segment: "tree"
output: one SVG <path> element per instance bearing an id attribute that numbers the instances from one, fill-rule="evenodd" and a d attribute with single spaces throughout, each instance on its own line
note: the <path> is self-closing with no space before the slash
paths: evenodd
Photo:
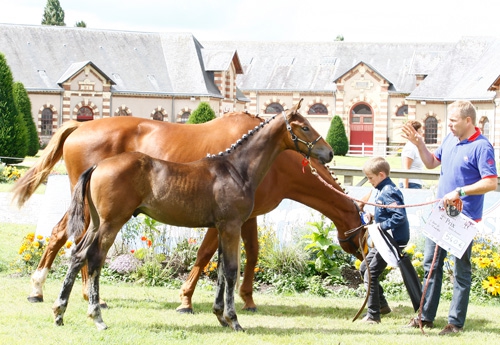
<path id="1" fill-rule="evenodd" d="M 22 116 L 16 107 L 13 92 L 13 77 L 4 55 L 0 52 L 0 156 L 5 157 L 18 157 L 22 159 L 8 159 L 2 158 L 2 162 L 9 164 L 18 163 L 25 157 L 27 152 L 27 131 Z"/>
<path id="2" fill-rule="evenodd" d="M 208 103 L 206 102 L 201 102 L 198 106 L 191 114 L 188 119 L 186 123 L 191 124 L 198 124 L 207 122 L 216 118 L 215 113 Z"/>
<path id="3" fill-rule="evenodd" d="M 75 27 L 77 27 L 86 28 L 87 26 L 85 22 L 84 21 L 80 21 L 75 23 Z"/>
<path id="4" fill-rule="evenodd" d="M 44 9 L 44 12 L 41 24 L 44 25 L 65 26 L 64 19 L 65 15 L 64 11 L 60 5 L 59 0 L 47 0 L 47 3 Z"/>
<path id="5" fill-rule="evenodd" d="M 336 36 L 335 41 L 344 41 L 344 36 L 340 34 Z"/>
<path id="6" fill-rule="evenodd" d="M 31 102 L 29 98 L 28 94 L 24 86 L 21 82 L 15 82 L 13 86 L 13 91 L 15 104 L 18 111 L 20 112 L 27 130 L 27 156 L 35 156 L 38 152 L 40 145 L 37 129 L 31 113 Z"/>
<path id="7" fill-rule="evenodd" d="M 347 154 L 349 147 L 344 125 L 339 115 L 335 115 L 331 122 L 331 124 L 327 134 L 326 140 L 334 150 L 335 155 L 344 156 Z"/>

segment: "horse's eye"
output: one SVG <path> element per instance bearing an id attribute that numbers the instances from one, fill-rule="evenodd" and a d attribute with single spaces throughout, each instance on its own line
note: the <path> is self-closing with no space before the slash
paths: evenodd
<path id="1" fill-rule="evenodd" d="M 303 125 L 302 130 L 307 132 L 308 130 L 309 132 L 309 127 L 305 126 L 304 127 Z"/>

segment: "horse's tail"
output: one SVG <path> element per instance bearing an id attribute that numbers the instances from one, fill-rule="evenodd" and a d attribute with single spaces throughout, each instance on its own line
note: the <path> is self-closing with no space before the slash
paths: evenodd
<path id="1" fill-rule="evenodd" d="M 21 178 L 17 180 L 12 191 L 13 195 L 12 200 L 18 207 L 22 207 L 35 191 L 41 183 L 45 181 L 55 165 L 62 158 L 64 143 L 68 136 L 76 130 L 82 123 L 75 121 L 69 121 L 62 126 L 54 135 L 49 142 L 43 153 L 34 166 L 29 169 Z"/>
<path id="2" fill-rule="evenodd" d="M 82 173 L 74 189 L 72 199 L 69 208 L 68 213 L 68 217 L 67 236 L 69 237 L 74 236 L 75 240 L 76 239 L 80 238 L 83 233 L 85 229 L 85 202 L 87 187 L 87 185 L 90 180 L 92 174 L 96 167 L 96 164 Z M 89 199 L 89 203 L 91 202 Z"/>

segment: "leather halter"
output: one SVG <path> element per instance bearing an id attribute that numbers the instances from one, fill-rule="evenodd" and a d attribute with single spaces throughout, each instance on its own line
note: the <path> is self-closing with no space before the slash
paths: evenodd
<path id="1" fill-rule="evenodd" d="M 322 137 L 321 135 L 316 139 L 312 142 L 307 142 L 297 137 L 293 132 L 291 126 L 288 122 L 285 112 L 283 111 L 282 113 L 285 121 L 288 132 L 291 134 L 291 138 L 295 145 L 297 151 L 306 157 L 306 159 L 309 159 L 310 157 L 311 152 L 315 145 Z M 299 144 L 299 142 L 303 144 L 308 148 L 308 152 L 307 154 L 303 154 L 299 149 L 298 142 Z"/>
<path id="2" fill-rule="evenodd" d="M 366 226 L 366 224 L 363 224 L 363 220 L 361 225 L 355 228 L 349 230 L 344 233 L 345 235 L 349 235 L 347 238 L 343 239 L 339 239 L 338 238 L 339 242 L 348 242 L 354 249 L 355 247 L 357 252 L 362 252 L 363 250 L 362 246 L 361 239 L 359 244 L 356 244 L 353 240 L 353 239 L 358 233 L 358 232 Z M 362 212 L 356 202 L 353 202 L 358 211 L 361 221 L 362 219 Z"/>

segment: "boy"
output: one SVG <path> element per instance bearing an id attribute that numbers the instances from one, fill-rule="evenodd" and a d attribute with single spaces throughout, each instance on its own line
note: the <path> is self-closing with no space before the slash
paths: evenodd
<path id="1" fill-rule="evenodd" d="M 375 203 L 383 205 L 403 205 L 404 201 L 402 193 L 396 186 L 389 177 L 390 171 L 389 163 L 383 157 L 373 157 L 364 164 L 363 171 L 367 178 L 369 183 L 376 189 Z M 376 248 L 371 248 L 366 258 L 369 265 L 368 269 L 371 275 L 371 283 L 367 305 L 368 311 L 362 321 L 371 324 L 378 324 L 381 320 L 380 315 L 392 312 L 383 293 L 383 288 L 380 286 L 378 278 L 387 266 L 387 264 L 378 252 Z M 409 240 L 409 225 L 406 214 L 405 208 L 389 208 L 375 207 L 374 215 L 374 219 L 380 229 L 384 231 L 391 230 L 395 242 L 401 247 L 405 247 Z M 364 278 L 365 286 L 368 286 L 368 271 L 364 261 L 360 267 L 360 271 Z"/>

